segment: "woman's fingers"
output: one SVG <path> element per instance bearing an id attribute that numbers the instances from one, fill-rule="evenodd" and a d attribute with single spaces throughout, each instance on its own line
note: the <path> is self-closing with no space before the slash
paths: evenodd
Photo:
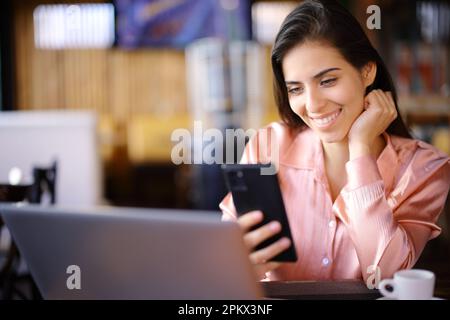
<path id="1" fill-rule="evenodd" d="M 370 104 L 370 102 L 368 96 L 367 96 L 365 97 L 364 98 L 364 104 L 363 106 L 364 110 L 367 110 Z"/>
<path id="2" fill-rule="evenodd" d="M 370 103 L 371 108 L 373 108 L 373 112 L 377 114 L 378 120 L 380 124 L 383 123 L 387 126 L 397 117 L 397 113 L 394 102 L 392 96 L 390 92 L 385 92 L 381 90 L 377 89 L 370 92 L 367 98 Z"/>
<path id="3" fill-rule="evenodd" d="M 277 221 L 273 221 L 263 226 L 244 235 L 244 241 L 249 249 L 251 250 L 265 240 L 280 232 L 281 230 L 281 224 Z"/>
<path id="4" fill-rule="evenodd" d="M 263 213 L 260 211 L 254 211 L 243 215 L 237 220 L 244 232 L 244 241 L 248 248 L 251 250 L 258 245 L 267 239 L 280 232 L 281 230 L 281 224 L 277 221 L 273 221 L 253 231 L 249 231 L 251 228 L 261 222 L 263 218 Z"/>
<path id="5" fill-rule="evenodd" d="M 395 106 L 395 103 L 393 97 L 392 92 L 388 91 L 387 93 L 386 91 L 389 100 L 391 103 L 391 104 Z"/>
<path id="6" fill-rule="evenodd" d="M 378 98 L 380 111 L 381 111 L 381 119 L 379 120 L 383 120 L 386 124 L 387 125 L 391 122 L 392 118 L 392 111 L 391 109 L 390 102 L 387 97 L 385 93 L 381 90 L 377 90 L 376 94 Z"/>
<path id="7" fill-rule="evenodd" d="M 239 217 L 237 221 L 244 233 L 248 231 L 250 228 L 259 223 L 263 220 L 263 213 L 260 211 L 252 211 L 250 212 L 245 214 L 240 217 Z"/>
<path id="8" fill-rule="evenodd" d="M 385 92 L 381 90 L 377 90 L 376 94 L 378 95 L 380 103 L 381 103 L 381 107 L 383 110 L 383 116 L 388 126 L 397 116 L 397 112 L 390 92 Z"/>
<path id="9" fill-rule="evenodd" d="M 254 266 L 258 279 L 261 280 L 265 278 L 266 273 L 274 270 L 281 266 L 281 263 L 279 262 L 268 262 L 268 263 L 257 265 Z"/>
<path id="10" fill-rule="evenodd" d="M 256 246 L 257 246 L 264 241 L 275 235 L 281 231 L 281 224 L 277 221 L 273 221 L 254 230 L 249 231 L 251 228 L 263 221 L 263 213 L 260 211 L 253 211 L 240 216 L 237 221 L 244 233 L 244 242 L 251 252 Z M 249 258 L 254 266 L 258 276 L 262 279 L 267 271 L 269 272 L 279 267 L 282 263 L 278 262 L 268 261 L 288 248 L 292 244 L 288 238 L 283 238 L 278 240 L 274 243 L 264 248 L 250 254 Z"/>
<path id="11" fill-rule="evenodd" d="M 380 90 L 373 90 L 369 95 L 371 96 L 368 96 L 370 103 L 371 106 L 379 111 L 381 111 L 383 108 L 385 104 L 384 100 L 381 95 L 379 91 Z"/>
<path id="12" fill-rule="evenodd" d="M 253 264 L 263 264 L 265 263 L 274 257 L 288 248 L 291 244 L 290 240 L 289 239 L 284 237 L 280 239 L 274 243 L 265 248 L 262 249 L 254 252 L 250 254 L 250 259 Z"/>
<path id="13" fill-rule="evenodd" d="M 376 90 L 372 90 L 366 97 L 367 105 L 366 110 L 370 112 L 369 113 L 375 112 L 379 112 L 379 108 L 380 102 L 379 98 L 376 92 Z"/>
<path id="14" fill-rule="evenodd" d="M 394 100 L 391 91 L 390 93 L 389 91 L 384 93 L 387 101 L 389 105 L 390 109 L 390 112 L 393 119 L 397 118 L 398 114 L 396 109 Z"/>
<path id="15" fill-rule="evenodd" d="M 391 103 L 390 102 L 388 99 L 386 92 L 384 92 L 381 90 L 377 90 L 377 92 L 376 92 L 379 97 L 381 102 L 382 102 L 382 106 L 387 108 L 388 107 L 389 107 Z"/>

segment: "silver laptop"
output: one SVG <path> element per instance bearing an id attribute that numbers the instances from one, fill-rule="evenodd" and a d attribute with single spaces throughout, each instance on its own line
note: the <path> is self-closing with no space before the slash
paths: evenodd
<path id="1" fill-rule="evenodd" d="M 261 297 L 261 289 L 248 258 L 248 252 L 244 245 L 239 227 L 234 222 L 221 222 L 219 212 L 197 212 L 181 210 L 93 207 L 88 209 L 2 204 L 0 211 L 44 299 L 256 299 Z"/>

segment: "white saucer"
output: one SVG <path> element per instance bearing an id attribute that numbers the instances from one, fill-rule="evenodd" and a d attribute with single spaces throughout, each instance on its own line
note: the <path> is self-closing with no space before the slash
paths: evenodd
<path id="1" fill-rule="evenodd" d="M 378 300 L 397 300 L 399 299 L 386 297 L 382 297 L 377 299 Z M 428 300 L 444 300 L 443 298 L 435 297 L 432 298 Z"/>

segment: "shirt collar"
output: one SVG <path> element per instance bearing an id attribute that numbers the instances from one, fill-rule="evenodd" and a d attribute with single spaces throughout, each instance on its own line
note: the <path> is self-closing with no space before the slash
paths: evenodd
<path id="1" fill-rule="evenodd" d="M 285 152 L 282 151 L 280 157 L 280 164 L 287 166 L 296 168 L 301 169 L 314 169 L 317 161 L 317 156 L 321 154 L 321 150 L 322 148 L 320 139 L 310 128 L 304 129 L 296 135 L 293 141 L 287 148 Z"/>
<path id="2" fill-rule="evenodd" d="M 307 128 L 297 134 L 292 143 L 287 147 L 286 152 L 282 152 L 280 156 L 280 164 L 289 167 L 300 169 L 315 170 L 315 178 L 320 181 L 326 181 L 324 163 L 324 159 L 322 145 L 319 137 L 310 129 Z M 393 142 L 395 140 L 395 136 L 391 136 L 384 132 L 383 136 L 387 144 L 380 154 L 377 160 L 377 165 L 381 176 L 384 182 L 386 192 L 390 191 L 395 181 L 395 175 L 392 174 L 394 165 L 396 169 L 400 163 L 399 159 L 399 155 Z"/>

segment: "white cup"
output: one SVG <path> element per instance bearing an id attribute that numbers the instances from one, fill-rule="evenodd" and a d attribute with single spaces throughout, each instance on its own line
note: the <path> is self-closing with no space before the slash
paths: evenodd
<path id="1" fill-rule="evenodd" d="M 435 282 L 435 276 L 433 272 L 425 270 L 415 269 L 409 270 L 402 270 L 395 273 L 393 279 L 384 279 L 379 284 L 379 291 L 386 297 L 401 300 L 428 300 L 433 298 Z M 388 291 L 386 288 L 388 285 L 392 287 L 393 291 Z"/>

